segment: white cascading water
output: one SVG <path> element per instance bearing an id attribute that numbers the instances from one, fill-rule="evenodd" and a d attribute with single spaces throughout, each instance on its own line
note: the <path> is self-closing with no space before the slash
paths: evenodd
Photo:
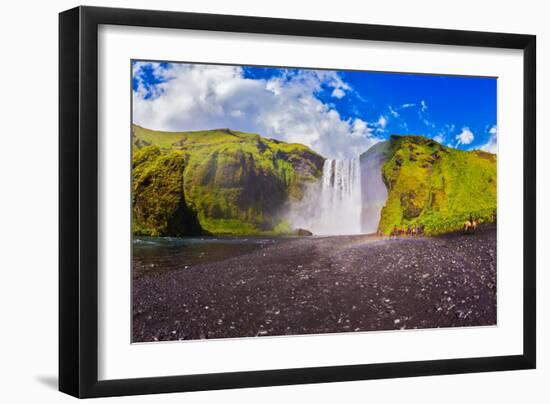
<path id="1" fill-rule="evenodd" d="M 312 228 L 313 234 L 326 235 L 330 235 L 357 234 L 361 232 L 361 217 L 362 203 L 361 182 L 360 175 L 361 175 L 359 158 L 345 160 L 334 160 L 328 159 L 324 161 L 321 193 L 319 203 L 319 213 Z"/>

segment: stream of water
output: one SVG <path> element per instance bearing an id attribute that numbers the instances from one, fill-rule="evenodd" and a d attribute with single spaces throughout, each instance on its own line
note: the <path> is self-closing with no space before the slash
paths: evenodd
<path id="1" fill-rule="evenodd" d="M 361 208 L 362 204 L 361 181 L 361 172 L 359 158 L 345 160 L 335 160 L 329 159 L 325 160 L 323 169 L 322 184 L 319 203 L 319 214 L 312 226 L 312 230 L 315 234 L 324 235 L 347 234 L 356 234 L 361 233 Z"/>

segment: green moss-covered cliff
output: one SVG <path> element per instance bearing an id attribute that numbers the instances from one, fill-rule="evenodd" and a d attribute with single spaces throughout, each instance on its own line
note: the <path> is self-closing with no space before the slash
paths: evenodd
<path id="1" fill-rule="evenodd" d="M 389 235 L 394 225 L 424 224 L 427 234 L 435 234 L 460 229 L 470 214 L 485 221 L 493 221 L 497 203 L 497 164 L 496 155 L 481 151 L 464 151 L 446 147 L 430 139 L 419 136 L 392 136 L 387 147 L 387 159 L 382 168 L 382 177 L 388 191 L 388 197 L 381 213 L 379 229 Z"/>
<path id="2" fill-rule="evenodd" d="M 164 236 L 176 236 L 204 234 L 205 232 L 199 222 L 194 207 L 187 202 L 183 191 L 184 187 L 184 180 L 183 176 L 185 165 L 184 160 L 180 153 L 170 152 L 163 154 L 157 146 L 149 145 L 142 148 L 134 150 L 132 163 L 133 231 L 135 235 Z"/>
<path id="3" fill-rule="evenodd" d="M 303 145 L 285 143 L 251 134 L 226 129 L 177 133 L 153 131 L 133 125 L 133 194 L 134 235 L 183 235 L 207 232 L 218 234 L 250 234 L 266 232 L 284 233 L 290 231 L 288 224 L 278 218 L 281 209 L 286 201 L 302 198 L 306 184 L 321 178 L 324 158 Z"/>

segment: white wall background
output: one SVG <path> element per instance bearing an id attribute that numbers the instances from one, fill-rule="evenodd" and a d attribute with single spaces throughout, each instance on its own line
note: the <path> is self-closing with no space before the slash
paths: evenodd
<path id="1" fill-rule="evenodd" d="M 8 403 L 30 402 L 51 403 L 69 402 L 71 398 L 57 392 L 57 70 L 57 12 L 79 5 L 73 1 L 64 0 L 54 3 L 33 1 L 5 2 L 2 7 L 0 81 L 0 239 L 0 385 L 0 401 Z M 546 385 L 550 379 L 550 325 L 547 319 L 550 305 L 550 276 L 546 270 L 550 259 L 549 236 L 541 230 L 550 225 L 547 207 L 550 202 L 547 174 L 550 168 L 550 159 L 541 152 L 550 149 L 550 120 L 546 117 L 550 102 L 550 27 L 544 2 L 529 0 L 519 2 L 479 1 L 463 0 L 459 2 L 393 0 L 370 2 L 347 0 L 309 4 L 292 0 L 265 2 L 254 0 L 203 0 L 194 2 L 158 1 L 90 1 L 88 5 L 143 8 L 281 17 L 443 28 L 529 33 L 538 35 L 538 185 L 538 370 L 312 385 L 149 396 L 109 399 L 109 402 L 148 403 L 180 402 L 199 403 L 251 403 L 310 402 L 331 403 L 337 401 L 452 403 L 481 402 L 548 402 L 550 394 Z"/>

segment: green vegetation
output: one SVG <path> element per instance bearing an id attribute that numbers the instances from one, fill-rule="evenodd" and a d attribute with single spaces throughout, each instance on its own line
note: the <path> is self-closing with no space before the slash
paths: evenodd
<path id="1" fill-rule="evenodd" d="M 149 130 L 133 125 L 133 159 L 132 176 L 133 198 L 133 231 L 135 235 L 164 236 L 178 236 L 203 234 L 264 235 L 291 234 L 294 230 L 281 214 L 286 203 L 302 199 L 308 183 L 321 179 L 324 158 L 304 145 L 286 143 L 252 134 L 225 129 L 190 132 L 162 132 Z M 392 136 L 389 141 L 378 143 L 366 153 L 380 153 L 382 177 L 388 190 L 388 198 L 381 214 L 379 229 L 388 235 L 395 226 L 424 225 L 426 234 L 437 234 L 460 229 L 471 214 L 483 221 L 493 220 L 496 212 L 496 155 L 480 151 L 462 151 L 446 147 L 430 139 L 419 136 Z"/>
<path id="2" fill-rule="evenodd" d="M 194 214 L 202 230 L 216 234 L 281 234 L 290 232 L 290 225 L 277 217 L 285 202 L 302 199 L 306 184 L 321 178 L 324 158 L 302 144 L 290 144 L 252 134 L 225 129 L 189 132 L 164 132 L 148 130 L 135 125 L 132 129 L 133 145 L 134 227 L 134 234 L 161 235 L 180 235 L 197 233 L 197 229 L 187 222 Z M 171 218 L 177 205 L 185 211 L 185 221 L 178 220 L 174 225 Z M 184 226 L 175 230 L 180 225 Z"/>
<path id="3" fill-rule="evenodd" d="M 132 162 L 132 194 L 133 216 L 133 232 L 137 235 L 160 236 L 172 235 L 177 236 L 203 234 L 203 230 L 197 219 L 193 206 L 187 203 L 183 192 L 183 174 L 185 165 L 182 155 L 174 152 L 163 154 L 158 147 L 151 145 L 134 150 Z"/>
<path id="4" fill-rule="evenodd" d="M 379 229 L 386 234 L 390 233 L 395 225 L 424 225 L 427 234 L 437 234 L 460 229 L 471 214 L 483 221 L 493 221 L 497 202 L 496 155 L 480 151 L 463 151 L 446 147 L 430 139 L 419 136 L 392 136 L 389 141 L 390 145 L 386 161 L 382 168 L 383 179 L 388 189 L 388 199 L 382 211 Z"/>

